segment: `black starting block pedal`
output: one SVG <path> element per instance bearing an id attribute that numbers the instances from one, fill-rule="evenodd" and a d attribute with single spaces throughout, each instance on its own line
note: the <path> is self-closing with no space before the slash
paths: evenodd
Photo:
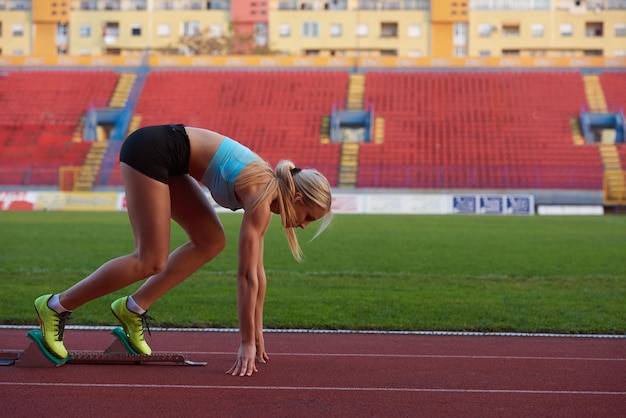
<path id="1" fill-rule="evenodd" d="M 132 348 L 128 337 L 121 327 L 117 327 L 111 332 L 117 339 L 103 352 L 70 352 L 67 358 L 61 359 L 53 355 L 45 346 L 43 336 L 40 330 L 31 330 L 26 335 L 33 341 L 26 350 L 21 353 L 14 363 L 17 367 L 31 367 L 35 368 L 58 367 L 67 364 L 91 364 L 114 365 L 142 364 L 147 363 L 154 364 L 177 365 L 203 366 L 207 363 L 188 360 L 186 354 L 172 353 L 154 353 L 150 355 L 141 354 Z"/>

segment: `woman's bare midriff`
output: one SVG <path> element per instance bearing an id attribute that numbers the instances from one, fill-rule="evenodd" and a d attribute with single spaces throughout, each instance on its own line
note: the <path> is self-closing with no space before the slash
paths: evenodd
<path id="1" fill-rule="evenodd" d="M 190 127 L 185 127 L 190 143 L 190 149 L 189 172 L 192 177 L 199 181 L 203 176 L 205 171 L 223 140 L 224 136 L 215 132 L 205 129 Z"/>

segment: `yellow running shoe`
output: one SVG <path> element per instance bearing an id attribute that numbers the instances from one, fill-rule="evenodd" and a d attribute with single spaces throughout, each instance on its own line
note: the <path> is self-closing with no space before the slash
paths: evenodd
<path id="1" fill-rule="evenodd" d="M 52 295 L 49 294 L 38 297 L 35 301 L 34 305 L 38 318 L 45 346 L 47 347 L 51 354 L 61 359 L 68 358 L 68 352 L 63 343 L 64 330 L 65 325 L 71 314 L 70 310 L 59 315 L 56 311 L 49 308 L 47 304 Z"/>
<path id="2" fill-rule="evenodd" d="M 144 339 L 144 324 L 149 333 L 150 332 L 147 321 L 153 319 L 147 315 L 147 312 L 140 315 L 133 312 L 128 309 L 126 304 L 128 297 L 124 297 L 114 301 L 111 305 L 111 309 L 114 315 L 120 322 L 129 339 L 131 346 L 140 354 L 150 355 L 153 352 Z"/>

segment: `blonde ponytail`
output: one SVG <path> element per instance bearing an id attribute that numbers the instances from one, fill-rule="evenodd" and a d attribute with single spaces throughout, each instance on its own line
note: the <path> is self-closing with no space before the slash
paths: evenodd
<path id="1" fill-rule="evenodd" d="M 293 162 L 286 160 L 281 160 L 273 171 L 267 162 L 256 162 L 249 164 L 237 179 L 237 183 L 245 186 L 255 184 L 268 183 L 265 188 L 249 210 L 253 210 L 258 204 L 274 195 L 277 191 L 277 203 L 281 218 L 281 222 L 284 229 L 290 250 L 297 261 L 302 261 L 303 255 L 294 228 L 288 226 L 297 222 L 297 215 L 294 203 L 294 197 L 297 192 L 301 193 L 305 203 L 323 208 L 327 212 L 318 231 L 313 238 L 317 237 L 329 225 L 332 218 L 331 207 L 332 201 L 330 185 L 325 177 L 315 169 L 298 169 Z"/>
<path id="2" fill-rule="evenodd" d="M 281 208 L 281 213 L 282 221 L 290 248 L 296 260 L 302 261 L 302 253 L 293 227 L 288 229 L 287 225 L 293 225 L 297 219 L 293 196 L 294 198 L 296 192 L 301 193 L 305 204 L 321 207 L 326 211 L 322 224 L 313 238 L 315 238 L 328 227 L 332 218 L 331 206 L 332 204 L 331 187 L 327 179 L 315 169 L 302 169 L 296 168 L 295 164 L 287 159 L 279 162 L 276 168 L 276 174 L 279 179 L 279 184 L 285 184 L 285 192 L 288 193 L 283 199 L 285 203 Z M 281 195 L 283 190 L 279 188 Z"/>

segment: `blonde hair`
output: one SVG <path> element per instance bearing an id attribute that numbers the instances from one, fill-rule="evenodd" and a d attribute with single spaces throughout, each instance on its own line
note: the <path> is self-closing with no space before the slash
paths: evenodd
<path id="1" fill-rule="evenodd" d="M 329 225 L 332 219 L 331 205 L 332 201 L 331 188 L 327 179 L 315 169 L 298 169 L 292 161 L 282 160 L 277 165 L 274 171 L 267 162 L 262 161 L 254 162 L 246 166 L 236 180 L 237 184 L 244 186 L 255 184 L 267 183 L 265 188 L 249 210 L 253 210 L 259 203 L 271 197 L 278 191 L 277 201 L 283 226 L 290 250 L 297 261 L 302 261 L 303 255 L 293 227 L 288 227 L 297 220 L 294 199 L 296 192 L 301 193 L 303 203 L 320 207 L 326 211 L 319 229 L 312 239 L 320 235 Z"/>

